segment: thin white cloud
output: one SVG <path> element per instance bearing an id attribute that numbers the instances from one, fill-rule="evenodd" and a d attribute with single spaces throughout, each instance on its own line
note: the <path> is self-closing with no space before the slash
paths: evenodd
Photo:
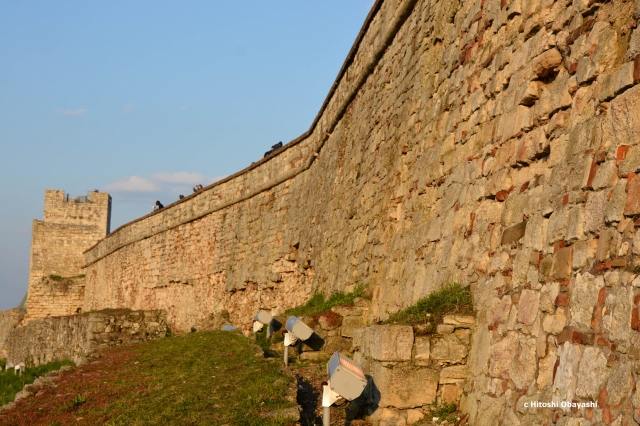
<path id="1" fill-rule="evenodd" d="M 79 116 L 84 114 L 88 111 L 85 109 L 79 109 L 75 110 L 67 109 L 54 109 L 53 111 L 59 114 L 67 116 Z"/>
<path id="2" fill-rule="evenodd" d="M 137 108 L 137 104 L 135 103 L 130 103 L 124 107 L 123 114 L 129 114 L 133 113 L 136 109 Z"/>
<path id="3" fill-rule="evenodd" d="M 186 110 L 188 106 L 187 105 L 183 105 L 178 108 L 181 110 Z"/>
<path id="4" fill-rule="evenodd" d="M 147 178 L 136 175 L 123 179 L 116 180 L 116 181 L 103 187 L 103 191 L 108 192 L 157 192 L 161 189 L 159 185 Z"/>
<path id="5" fill-rule="evenodd" d="M 126 178 L 120 179 L 103 187 L 102 191 L 109 192 L 137 192 L 141 193 L 150 192 L 162 192 L 168 194 L 189 194 L 193 185 L 200 184 L 206 186 L 223 178 L 224 176 L 208 178 L 199 173 L 182 171 L 173 173 L 163 172 L 156 173 L 146 176 L 134 175 Z"/>
<path id="6" fill-rule="evenodd" d="M 202 174 L 198 173 L 183 172 L 169 173 L 165 172 L 161 172 L 150 175 L 150 178 L 156 181 L 165 183 L 182 184 L 198 184 L 204 182 L 206 178 Z"/>

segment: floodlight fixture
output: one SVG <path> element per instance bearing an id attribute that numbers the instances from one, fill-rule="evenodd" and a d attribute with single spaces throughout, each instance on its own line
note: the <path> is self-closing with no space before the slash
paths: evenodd
<path id="1" fill-rule="evenodd" d="M 330 408 L 335 402 L 341 398 L 351 401 L 359 397 L 364 390 L 367 384 L 367 379 L 361 367 L 355 362 L 338 352 L 335 352 L 329 361 L 327 366 L 329 378 L 328 384 L 323 386 L 323 396 L 322 400 L 323 412 L 323 426 L 330 426 Z"/>
<path id="2" fill-rule="evenodd" d="M 310 327 L 305 324 L 295 316 L 290 316 L 287 320 L 285 326 L 287 330 L 295 335 L 299 339 L 304 341 L 310 338 L 314 332 Z"/>
<path id="3" fill-rule="evenodd" d="M 268 334 L 271 338 L 272 330 L 271 324 L 273 320 L 272 315 L 267 312 L 261 309 L 253 318 L 253 329 L 254 333 L 261 331 L 264 325 L 268 325 Z"/>
<path id="4" fill-rule="evenodd" d="M 309 339 L 313 335 L 314 331 L 295 316 L 290 316 L 285 323 L 284 344 L 284 360 L 285 366 L 288 366 L 288 347 L 297 343 Z"/>

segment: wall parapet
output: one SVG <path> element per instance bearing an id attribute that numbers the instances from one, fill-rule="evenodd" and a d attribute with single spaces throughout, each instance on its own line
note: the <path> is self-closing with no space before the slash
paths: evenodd
<path id="1" fill-rule="evenodd" d="M 375 71 L 376 67 L 418 0 L 403 0 L 396 7 L 391 3 L 377 0 L 370 12 L 326 99 L 308 131 L 267 157 L 239 172 L 169 205 L 164 208 L 122 226 L 85 251 L 85 268 L 121 248 L 196 220 L 244 201 L 283 183 L 309 169 L 329 137 L 367 79 Z"/>

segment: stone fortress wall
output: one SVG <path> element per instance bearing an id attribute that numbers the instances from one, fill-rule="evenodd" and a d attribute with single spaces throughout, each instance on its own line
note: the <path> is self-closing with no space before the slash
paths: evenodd
<path id="1" fill-rule="evenodd" d="M 45 196 L 43 221 L 33 220 L 28 294 L 26 304 L 27 312 L 25 321 L 52 316 L 68 315 L 81 312 L 84 300 L 84 290 L 85 284 L 82 252 L 106 236 L 109 232 L 111 197 L 105 193 L 91 193 L 87 199 L 68 198 L 62 190 L 45 190 Z"/>
<path id="2" fill-rule="evenodd" d="M 19 313 L 19 309 L 16 308 L 0 311 L 0 359 L 6 358 L 6 354 L 5 345 L 8 340 L 11 333 L 14 329 L 19 323 L 20 316 Z"/>
<path id="3" fill-rule="evenodd" d="M 163 209 L 123 226 L 84 252 L 85 289 L 82 309 L 126 308 L 167 310 L 167 323 L 178 332 L 194 327 L 227 310 L 232 323 L 247 329 L 259 307 L 277 313 L 305 301 L 315 291 L 348 290 L 361 283 L 373 290 L 369 322 L 374 323 L 454 280 L 471 286 L 477 318 L 471 333 L 461 405 L 472 425 L 629 424 L 640 422 L 640 317 L 640 228 L 640 112 L 640 2 L 579 0 L 377 0 L 316 120 L 307 133 L 251 167 Z M 561 409 L 530 409 L 531 402 L 598 402 L 597 408 Z"/>

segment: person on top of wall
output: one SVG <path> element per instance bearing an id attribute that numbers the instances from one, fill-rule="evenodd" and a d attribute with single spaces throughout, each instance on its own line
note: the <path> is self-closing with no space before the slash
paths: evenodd
<path id="1" fill-rule="evenodd" d="M 153 208 L 153 210 L 154 212 L 159 210 L 165 207 L 163 205 L 160 201 L 156 201 L 156 203 Z"/>

